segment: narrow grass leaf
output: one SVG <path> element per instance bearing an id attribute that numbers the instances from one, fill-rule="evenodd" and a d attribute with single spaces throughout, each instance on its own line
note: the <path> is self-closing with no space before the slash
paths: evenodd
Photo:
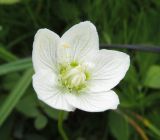
<path id="1" fill-rule="evenodd" d="M 21 0 L 0 0 L 0 4 L 14 4 L 20 1 Z"/>
<path id="2" fill-rule="evenodd" d="M 17 60 L 17 57 L 8 51 L 3 47 L 0 46 L 0 59 L 4 60 L 8 62 L 12 61 Z"/>
<path id="3" fill-rule="evenodd" d="M 28 69 L 24 74 L 15 87 L 11 92 L 4 103 L 5 104 L 2 104 L 0 111 L 0 126 L 2 125 L 12 111 L 20 99 L 23 95 L 30 84 L 31 82 L 33 71 L 32 69 Z"/>
<path id="4" fill-rule="evenodd" d="M 8 74 L 8 73 L 17 71 L 24 70 L 28 68 L 31 68 L 32 66 L 31 58 L 25 58 L 27 59 L 16 60 L 18 61 L 8 63 L 6 64 L 1 65 L 0 68 L 0 75 Z"/>

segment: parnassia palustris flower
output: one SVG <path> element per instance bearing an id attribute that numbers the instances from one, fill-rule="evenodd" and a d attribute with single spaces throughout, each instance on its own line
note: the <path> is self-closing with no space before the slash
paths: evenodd
<path id="1" fill-rule="evenodd" d="M 75 25 L 67 31 L 60 37 L 55 33 L 47 29 L 39 29 L 34 38 L 32 59 L 35 72 L 33 76 L 33 86 L 36 92 L 39 99 L 54 108 L 67 111 L 73 111 L 77 108 L 85 111 L 92 112 L 97 112 L 104 111 L 110 109 L 116 109 L 119 103 L 119 99 L 116 93 L 111 89 L 115 87 L 125 75 L 128 69 L 130 64 L 130 60 L 129 55 L 122 52 L 110 50 L 99 50 L 99 41 L 98 34 L 94 25 L 90 21 L 85 21 Z"/>

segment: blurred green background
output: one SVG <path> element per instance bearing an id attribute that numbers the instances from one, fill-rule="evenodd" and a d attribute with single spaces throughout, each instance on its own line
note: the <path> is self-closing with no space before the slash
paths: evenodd
<path id="1" fill-rule="evenodd" d="M 37 100 L 36 94 L 32 88 L 31 79 L 33 73 L 31 60 L 32 46 L 34 35 L 39 28 L 48 28 L 61 35 L 71 26 L 81 21 L 89 20 L 95 24 L 99 33 L 100 43 L 113 44 L 135 44 L 160 45 L 160 0 L 0 0 L 0 140 L 61 140 L 57 127 L 57 121 L 58 111 L 51 108 Z M 121 103 L 117 111 L 107 111 L 100 113 L 89 113 L 78 110 L 74 112 L 65 114 L 64 127 L 66 132 L 71 140 L 160 140 L 160 54 L 156 53 L 132 51 L 121 49 L 123 51 L 131 55 L 131 66 L 126 76 L 114 90 L 118 93 Z"/>

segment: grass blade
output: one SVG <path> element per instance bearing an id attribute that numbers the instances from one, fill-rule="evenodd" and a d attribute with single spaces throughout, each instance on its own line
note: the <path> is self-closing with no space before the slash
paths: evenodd
<path id="1" fill-rule="evenodd" d="M 31 58 L 25 58 L 27 59 L 23 59 L 12 62 L 5 64 L 1 65 L 0 68 L 0 75 L 9 74 L 7 73 L 23 70 L 29 68 L 33 67 L 32 66 L 32 63 Z"/>
<path id="2" fill-rule="evenodd" d="M 29 85 L 30 85 L 31 81 L 32 77 L 31 79 L 33 73 L 33 69 L 28 69 L 30 70 L 26 70 L 26 71 L 15 87 L 11 93 L 9 95 L 2 106 L 0 110 L 0 126 L 2 125 L 8 116 L 14 108 L 18 102 L 25 92 Z"/>
<path id="3" fill-rule="evenodd" d="M 0 58 L 8 62 L 12 61 L 17 60 L 17 57 L 5 49 L 3 48 L 5 47 L 0 46 Z"/>

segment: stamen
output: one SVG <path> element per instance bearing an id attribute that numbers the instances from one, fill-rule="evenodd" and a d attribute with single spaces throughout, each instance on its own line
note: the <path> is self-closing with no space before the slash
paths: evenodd
<path id="1" fill-rule="evenodd" d="M 80 92 L 78 91 L 82 90 L 87 87 L 87 80 L 91 79 L 90 78 L 90 74 L 87 70 L 86 72 L 86 67 L 84 67 L 84 65 L 79 64 L 79 63 L 75 61 L 68 64 L 60 65 L 60 83 L 61 85 L 69 90 L 69 92 L 75 91 Z"/>

